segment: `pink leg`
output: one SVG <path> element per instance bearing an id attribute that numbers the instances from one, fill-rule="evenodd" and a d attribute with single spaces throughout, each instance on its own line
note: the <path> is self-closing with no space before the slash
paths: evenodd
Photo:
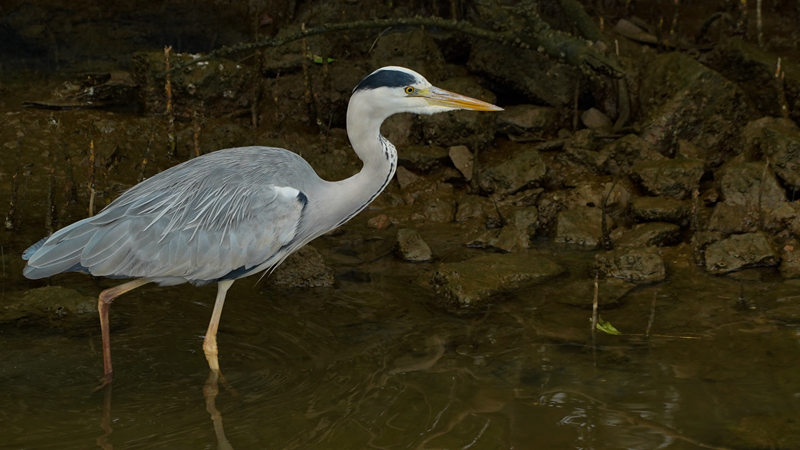
<path id="1" fill-rule="evenodd" d="M 111 383 L 113 376 L 113 372 L 111 360 L 110 349 L 109 314 L 110 305 L 116 297 L 145 284 L 149 282 L 147 279 L 136 279 L 115 287 L 107 289 L 101 292 L 98 299 L 98 310 L 100 319 L 102 340 L 104 375 L 102 380 L 104 385 Z"/>

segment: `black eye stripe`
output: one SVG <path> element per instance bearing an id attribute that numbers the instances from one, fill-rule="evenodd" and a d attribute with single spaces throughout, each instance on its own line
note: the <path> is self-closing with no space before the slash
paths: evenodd
<path id="1" fill-rule="evenodd" d="M 417 81 L 414 76 L 402 71 L 388 69 L 386 70 L 380 70 L 369 75 L 360 81 L 353 92 L 364 89 L 374 89 L 380 87 L 401 87 L 413 84 Z"/>

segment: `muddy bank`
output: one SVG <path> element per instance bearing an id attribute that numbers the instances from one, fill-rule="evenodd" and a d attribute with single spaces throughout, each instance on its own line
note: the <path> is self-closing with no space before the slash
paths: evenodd
<path id="1" fill-rule="evenodd" d="M 523 3 L 510 11 L 472 2 L 427 12 L 518 39 L 479 38 L 469 30 L 448 27 L 395 26 L 382 31 L 363 29 L 325 33 L 277 46 L 213 57 L 171 73 L 168 81 L 163 68 L 190 63 L 201 56 L 181 49 L 196 51 L 218 46 L 216 41 L 169 39 L 176 47 L 167 55 L 152 43 L 167 39 L 142 29 L 142 45 L 115 46 L 129 31 L 112 31 L 105 53 L 88 37 L 66 42 L 64 26 L 81 17 L 77 7 L 61 11 L 40 10 L 21 2 L 9 6 L 3 32 L 20 47 L 70 66 L 37 82 L 6 75 L 1 84 L 4 127 L 0 128 L 0 146 L 3 148 L 0 196 L 10 202 L 2 229 L 8 280 L 19 280 L 21 251 L 38 238 L 99 209 L 131 185 L 185 159 L 225 147 L 258 144 L 292 148 L 306 158 L 325 179 L 341 179 L 359 170 L 343 129 L 349 90 L 365 74 L 382 65 L 399 64 L 417 69 L 439 86 L 503 105 L 507 110 L 499 114 L 450 113 L 431 117 L 395 116 L 384 125 L 383 133 L 398 146 L 401 161 L 396 181 L 354 225 L 385 236 L 394 249 L 385 255 L 407 263 L 432 264 L 431 272 L 498 269 L 487 257 L 514 263 L 525 273 L 532 263 L 522 255 L 546 241 L 568 249 L 601 250 L 596 263 L 579 275 L 589 279 L 598 271 L 607 278 L 656 283 L 669 279 L 670 263 L 659 256 L 659 247 L 684 247 L 691 250 L 691 260 L 707 273 L 718 275 L 764 266 L 778 277 L 798 277 L 800 128 L 797 127 L 800 70 L 785 57 L 778 78 L 765 76 L 778 56 L 795 51 L 784 39 L 797 31 L 776 15 L 784 9 L 793 14 L 788 5 L 775 5 L 766 44 L 760 46 L 725 18 L 705 23 L 700 20 L 720 12 L 741 18 L 721 4 L 660 13 L 675 13 L 680 26 L 668 34 L 659 34 L 651 15 L 633 8 L 582 9 L 571 25 L 560 6 Z M 359 11 L 346 5 L 267 2 L 259 7 L 225 10 L 215 27 L 220 44 L 234 44 L 250 37 L 279 37 L 306 27 L 377 17 L 404 17 L 405 8 Z M 64 55 L 85 55 L 96 49 L 100 56 L 115 48 L 130 56 L 106 63 L 103 71 L 81 72 L 81 66 Z M 33 31 L 32 18 L 44 15 L 52 18 L 50 40 L 66 43 L 63 51 Z M 323 274 L 320 282 L 281 278 L 280 284 L 314 285 L 331 283 L 330 270 L 311 268 L 296 273 Z M 435 292 L 458 292 L 449 275 L 420 281 Z M 335 242 L 322 250 L 323 260 L 334 262 L 336 249 L 364 243 Z M 137 9 L 136 18 L 176 16 L 168 11 Z M 445 245 L 429 240 L 444 230 L 450 235 Z M 89 13 L 88 28 L 103 21 Z M 616 26 L 598 27 L 597 16 Z M 179 27 L 171 32 L 185 37 L 188 29 Z M 497 286 L 498 295 L 516 284 Z M 550 54 L 561 45 L 563 59 Z M 475 297 L 492 299 L 494 290 Z"/>

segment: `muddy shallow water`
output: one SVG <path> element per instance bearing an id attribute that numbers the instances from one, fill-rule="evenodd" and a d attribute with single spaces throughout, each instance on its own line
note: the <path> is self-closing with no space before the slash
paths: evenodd
<path id="1" fill-rule="evenodd" d="M 379 200 L 340 230 L 312 242 L 336 280 L 331 288 L 287 288 L 253 277 L 236 282 L 227 297 L 218 335 L 223 381 L 210 376 L 201 345 L 214 302 L 215 286 L 142 287 L 120 297 L 111 308 L 111 339 L 115 373 L 114 386 L 97 389 L 103 365 L 96 312 L 70 320 L 27 319 L 0 321 L 0 448 L 153 448 L 170 449 L 335 448 L 669 448 L 800 448 L 800 279 L 781 278 L 776 267 L 753 268 L 715 277 L 696 264 L 690 225 L 676 218 L 675 238 L 652 248 L 666 263 L 666 281 L 638 285 L 622 296 L 599 289 L 600 316 L 622 334 L 591 333 L 592 293 L 596 251 L 556 245 L 546 230 L 537 230 L 529 247 L 511 246 L 515 255 L 547 257 L 565 270 L 552 280 L 493 296 L 468 313 L 447 310 L 433 288 L 423 283 L 440 263 L 460 262 L 502 247 L 466 248 L 475 230 L 498 229 L 498 197 L 515 207 L 533 207 L 524 192 L 547 191 L 554 211 L 585 171 L 558 171 L 576 166 L 559 162 L 557 149 L 546 150 L 549 178 L 529 186 L 528 179 L 491 201 L 452 166 L 445 146 L 466 135 L 486 134 L 468 145 L 488 163 L 499 161 L 525 145 L 496 133 L 488 125 L 451 115 L 448 119 L 398 117 L 386 130 L 398 146 L 407 189 L 394 181 Z M 96 177 L 97 209 L 138 181 L 196 154 L 239 145 L 278 145 L 299 151 L 327 179 L 341 179 L 359 169 L 340 124 L 350 86 L 341 80 L 361 76 L 361 66 L 369 66 L 367 46 L 360 58 L 344 53 L 312 79 L 320 110 L 308 113 L 308 88 L 297 61 L 284 73 L 266 74 L 254 90 L 240 74 L 242 98 L 228 92 L 215 76 L 207 76 L 215 103 L 191 102 L 177 119 L 177 154 L 167 155 L 168 120 L 161 112 L 161 81 L 150 87 L 153 105 L 112 104 L 108 109 L 49 110 L 22 108 L 23 101 L 62 105 L 86 71 L 120 71 L 119 63 L 96 62 L 78 52 L 84 68 L 45 74 L 28 71 L 0 74 L 0 203 L 7 222 L 0 232 L 0 315 L 42 286 L 56 286 L 60 294 L 93 306 L 98 293 L 116 282 L 72 273 L 37 282 L 23 279 L 21 252 L 48 232 L 87 215 L 89 177 Z M 414 228 L 433 251 L 433 262 L 404 263 L 395 251 L 399 228 Z M 487 210 L 456 223 L 456 204 L 467 198 Z M 719 197 L 708 170 L 702 181 L 708 199 L 705 216 Z M 423 157 L 436 137 L 442 157 Z M 467 74 L 464 63 L 449 63 L 454 75 Z M 778 190 L 781 202 L 795 204 L 797 197 Z M 582 209 L 597 192 L 591 191 L 578 197 Z M 259 111 L 247 102 L 250 94 L 260 99 Z M 575 155 L 598 155 L 573 145 Z M 367 222 L 386 213 L 383 225 Z M 498 104 L 514 96 L 499 91 Z M 238 63 L 220 74 L 238 74 Z M 476 77 L 464 85 L 482 89 Z M 462 59 L 458 47 L 449 58 Z"/>
<path id="2" fill-rule="evenodd" d="M 94 391 L 102 368 L 98 327 L 90 325 L 59 332 L 35 326 L 2 328 L 0 376 L 7 401 L 0 415 L 5 445 L 12 448 L 465 448 L 789 448 L 800 443 L 800 373 L 795 366 L 800 354 L 800 326 L 796 314 L 798 283 L 769 281 L 769 274 L 755 272 L 741 280 L 708 276 L 692 265 L 677 263 L 669 282 L 633 290 L 619 307 L 600 311 L 623 335 L 598 334 L 592 346 L 589 322 L 592 309 L 559 303 L 567 280 L 583 278 L 578 272 L 554 282 L 507 296 L 481 314 L 458 317 L 430 307 L 432 292 L 414 286 L 413 278 L 428 269 L 385 256 L 368 265 L 337 268 L 338 282 L 334 288 L 279 289 L 249 278 L 234 285 L 224 311 L 219 338 L 224 383 L 211 383 L 200 345 L 216 292 L 213 287 L 145 287 L 122 296 L 111 309 L 113 354 L 116 374 L 112 389 Z M 53 281 L 90 295 L 111 283 L 68 274 Z M 560 252 L 560 263 L 579 268 L 590 254 Z M 337 258 L 326 246 L 336 238 L 326 237 L 317 243 L 325 257 Z M 7 284 L 5 296 L 15 295 Z"/>

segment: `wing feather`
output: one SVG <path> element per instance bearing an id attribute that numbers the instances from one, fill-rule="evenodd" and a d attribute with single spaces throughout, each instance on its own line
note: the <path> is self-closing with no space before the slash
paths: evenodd
<path id="1" fill-rule="evenodd" d="M 281 260 L 297 235 L 307 199 L 301 187 L 314 171 L 298 156 L 282 150 L 267 148 L 242 148 L 205 155 L 161 173 L 130 189 L 97 215 L 75 223 L 57 232 L 38 247 L 31 247 L 25 276 L 39 278 L 70 270 L 86 270 L 95 275 L 122 277 L 142 277 L 171 284 L 180 281 L 211 281 Z"/>

